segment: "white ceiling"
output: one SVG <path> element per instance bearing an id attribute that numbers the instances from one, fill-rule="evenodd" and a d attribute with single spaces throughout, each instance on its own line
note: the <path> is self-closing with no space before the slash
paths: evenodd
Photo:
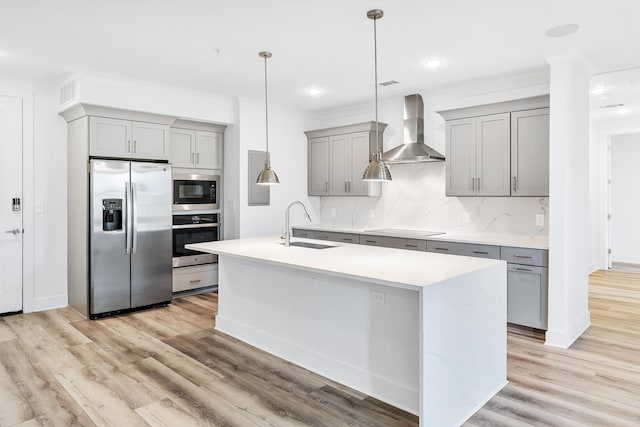
<path id="1" fill-rule="evenodd" d="M 383 8 L 385 15 L 378 23 L 379 82 L 396 79 L 400 84 L 380 89 L 380 98 L 410 94 L 416 91 L 473 81 L 547 69 L 546 58 L 571 52 L 582 52 L 601 72 L 640 67 L 640 0 L 532 0 L 378 0 L 374 2 L 359 0 L 111 0 L 0 0 L 0 73 L 44 83 L 57 84 L 74 72 L 104 73 L 228 95 L 263 98 L 263 63 L 257 52 L 264 50 L 274 52 L 269 62 L 269 101 L 310 112 L 364 101 L 373 97 L 373 22 L 365 17 L 368 9 Z M 578 32 L 565 38 L 549 38 L 543 33 L 551 27 L 568 23 L 581 25 Z M 422 63 L 432 57 L 441 58 L 445 63 L 437 69 L 429 69 Z M 309 87 L 319 87 L 324 93 L 313 98 L 304 92 Z"/>

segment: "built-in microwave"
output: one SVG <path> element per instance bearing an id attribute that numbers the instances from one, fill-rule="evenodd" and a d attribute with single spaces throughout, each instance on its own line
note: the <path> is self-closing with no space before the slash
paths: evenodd
<path id="1" fill-rule="evenodd" d="M 173 174 L 173 211 L 196 210 L 213 210 L 219 208 L 219 185 L 220 177 L 216 175 L 182 174 Z"/>

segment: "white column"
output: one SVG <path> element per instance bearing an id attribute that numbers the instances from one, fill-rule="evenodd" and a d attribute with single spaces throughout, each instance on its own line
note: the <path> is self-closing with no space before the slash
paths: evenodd
<path id="1" fill-rule="evenodd" d="M 590 234 L 589 229 L 589 81 L 591 74 L 588 62 L 580 56 L 565 56 L 547 59 L 550 64 L 550 202 L 549 225 L 549 304 L 548 330 L 546 336 L 546 345 L 568 348 L 586 329 L 591 322 L 588 307 L 588 285 Z"/>

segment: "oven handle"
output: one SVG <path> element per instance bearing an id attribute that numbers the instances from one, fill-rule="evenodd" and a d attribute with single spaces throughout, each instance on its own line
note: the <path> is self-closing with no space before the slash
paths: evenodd
<path id="1" fill-rule="evenodd" d="M 173 225 L 172 228 L 175 229 L 182 229 L 203 228 L 210 228 L 217 227 L 221 224 L 217 223 L 203 223 L 199 224 L 193 224 L 177 225 Z"/>

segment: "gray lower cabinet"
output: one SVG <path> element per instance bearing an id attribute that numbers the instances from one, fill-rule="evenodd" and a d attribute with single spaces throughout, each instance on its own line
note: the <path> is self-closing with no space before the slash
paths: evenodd
<path id="1" fill-rule="evenodd" d="M 547 329 L 548 305 L 548 251 L 546 250 L 512 247 L 501 247 L 501 259 L 507 261 L 507 322 L 540 329 Z"/>
<path id="2" fill-rule="evenodd" d="M 304 238 L 315 239 L 315 232 L 316 231 L 303 229 L 293 228 L 292 234 L 294 238 L 295 237 Z"/>
<path id="3" fill-rule="evenodd" d="M 338 242 L 359 244 L 360 240 L 360 235 L 355 233 L 346 233 L 336 232 L 322 231 L 316 230 L 314 239 L 323 240 Z"/>
<path id="4" fill-rule="evenodd" d="M 364 234 L 360 236 L 360 244 L 365 245 L 377 246 L 410 250 L 426 251 L 427 245 L 425 240 L 412 239 L 408 238 L 402 238 L 382 236 L 376 236 Z"/>
<path id="5" fill-rule="evenodd" d="M 426 243 L 428 252 L 441 253 L 466 256 L 496 259 L 500 259 L 500 246 L 465 243 L 427 240 Z"/>
<path id="6" fill-rule="evenodd" d="M 540 329 L 547 329 L 547 303 L 548 299 L 547 294 L 548 269 L 544 267 L 529 266 L 516 264 L 507 263 L 507 322 Z"/>

